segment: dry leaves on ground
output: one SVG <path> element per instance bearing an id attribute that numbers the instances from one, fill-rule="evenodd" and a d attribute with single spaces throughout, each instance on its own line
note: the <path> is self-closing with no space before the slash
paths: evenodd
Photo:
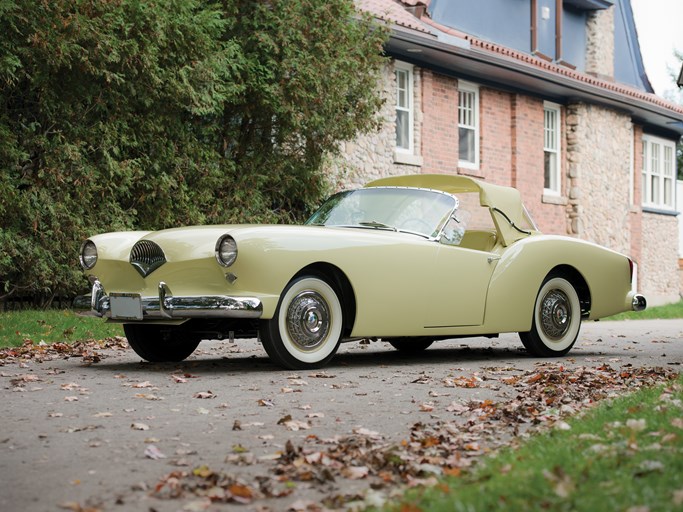
<path id="1" fill-rule="evenodd" d="M 83 340 L 72 343 L 57 342 L 49 344 L 43 342 L 35 343 L 28 338 L 20 347 L 5 348 L 0 350 L 0 365 L 32 360 L 43 362 L 57 359 L 82 358 L 84 364 L 93 364 L 99 362 L 107 356 L 99 351 L 107 349 L 120 350 L 127 350 L 129 346 L 125 338 L 118 336 L 97 341 L 93 340 Z"/>
<path id="2" fill-rule="evenodd" d="M 510 376 L 508 371 L 451 378 L 440 381 L 444 387 L 475 387 L 488 380 L 511 387 L 514 398 L 501 402 L 474 400 L 464 403 L 453 401 L 442 410 L 450 415 L 450 419 L 431 419 L 413 424 L 400 442 L 390 442 L 380 433 L 358 427 L 349 435 L 324 440 L 311 433 L 298 445 L 289 440 L 282 451 L 259 460 L 269 474 L 257 478 L 256 484 L 247 484 L 236 476 L 202 467 L 190 472 L 175 471 L 163 476 L 152 493 L 159 498 L 200 497 L 214 502 L 250 503 L 261 498 L 275 498 L 289 495 L 299 482 L 315 487 L 327 495 L 320 505 L 329 508 L 342 508 L 359 497 L 355 494 L 346 496 L 332 493 L 331 488 L 339 488 L 344 480 L 363 480 L 375 495 L 378 490 L 388 494 L 402 486 L 429 485 L 436 482 L 435 476 L 446 475 L 457 476 L 483 455 L 509 442 L 524 431 L 541 426 L 569 427 L 563 419 L 605 398 L 676 378 L 676 372 L 663 368 L 634 368 L 628 365 L 616 369 L 606 364 L 595 367 L 566 368 L 561 364 L 538 364 L 535 369 Z M 574 485 L 559 470 L 552 470 L 545 475 L 559 496 L 565 493 Z M 289 414 L 277 422 L 293 431 L 310 428 L 310 422 L 296 421 Z M 423 376 L 410 384 L 435 384 L 434 380 Z M 430 412 L 437 407 L 429 402 L 419 406 L 422 411 Z M 243 463 L 245 458 L 227 458 Z M 237 419 L 232 430 L 241 428 Z M 298 376 L 291 376 L 289 381 L 299 381 Z M 263 399 L 262 407 L 270 405 Z M 314 378 L 326 378 L 317 373 Z"/>

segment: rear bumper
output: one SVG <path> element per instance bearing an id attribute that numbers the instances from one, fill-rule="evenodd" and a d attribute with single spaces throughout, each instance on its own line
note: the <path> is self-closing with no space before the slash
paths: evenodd
<path id="1" fill-rule="evenodd" d="M 120 320 L 137 321 L 148 319 L 153 320 L 176 319 L 180 320 L 194 318 L 232 318 L 257 319 L 261 317 L 263 310 L 262 302 L 256 297 L 237 297 L 220 295 L 216 296 L 173 296 L 170 289 L 163 281 L 158 284 L 158 296 L 150 297 L 143 297 L 138 294 L 114 294 L 108 295 L 99 281 L 94 280 L 91 294 L 79 296 L 74 300 L 73 306 L 80 316 L 88 316 L 103 317 Z"/>

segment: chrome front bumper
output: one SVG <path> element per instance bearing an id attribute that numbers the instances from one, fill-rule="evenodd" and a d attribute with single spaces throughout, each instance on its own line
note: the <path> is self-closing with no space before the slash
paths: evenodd
<path id="1" fill-rule="evenodd" d="M 94 280 L 91 294 L 79 296 L 74 300 L 73 307 L 83 316 L 103 317 L 120 320 L 138 321 L 148 319 L 164 320 L 173 319 L 181 320 L 192 318 L 230 318 L 259 319 L 262 314 L 262 302 L 257 298 L 251 297 L 211 296 L 173 296 L 168 286 L 163 281 L 158 284 L 158 296 L 152 297 L 143 297 L 138 294 L 107 294 L 99 281 Z"/>

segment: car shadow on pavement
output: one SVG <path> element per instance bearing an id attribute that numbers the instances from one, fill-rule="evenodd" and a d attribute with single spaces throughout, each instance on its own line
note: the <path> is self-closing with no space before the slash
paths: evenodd
<path id="1" fill-rule="evenodd" d="M 607 347 L 599 351 L 577 348 L 568 355 L 560 358 L 535 358 L 528 355 L 523 348 L 509 345 L 499 347 L 484 343 L 463 344 L 461 339 L 451 342 L 441 342 L 421 352 L 409 353 L 398 351 L 380 342 L 371 345 L 366 349 L 358 346 L 338 353 L 326 367 L 316 370 L 285 370 L 272 363 L 262 350 L 253 350 L 245 353 L 237 352 L 229 352 L 221 354 L 220 346 L 209 351 L 202 351 L 188 359 L 180 362 L 160 363 L 151 363 L 140 360 L 135 356 L 125 361 L 102 360 L 96 367 L 114 372 L 139 373 L 166 373 L 181 372 L 193 374 L 237 374 L 285 372 L 290 373 L 336 372 L 346 369 L 363 369 L 392 366 L 404 369 L 408 367 L 418 371 L 426 364 L 430 370 L 442 366 L 446 368 L 462 365 L 502 366 L 531 365 L 539 363 L 560 363 L 564 361 L 576 364 L 585 360 L 589 363 L 594 363 L 597 358 L 624 357 L 624 352 Z"/>

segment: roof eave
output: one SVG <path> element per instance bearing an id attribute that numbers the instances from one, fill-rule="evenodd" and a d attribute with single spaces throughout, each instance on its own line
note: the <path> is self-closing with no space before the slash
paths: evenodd
<path id="1" fill-rule="evenodd" d="M 607 106 L 629 114 L 635 121 L 661 130 L 683 135 L 683 115 L 672 111 L 663 106 L 601 87 L 592 83 L 561 75 L 539 67 L 529 65 L 516 59 L 481 50 L 471 46 L 464 40 L 459 44 L 453 44 L 453 41 L 445 42 L 401 30 L 392 30 L 391 36 L 386 46 L 387 53 L 391 56 L 448 75 L 471 80 L 505 90 L 538 94 L 541 97 L 561 103 L 579 101 Z"/>

